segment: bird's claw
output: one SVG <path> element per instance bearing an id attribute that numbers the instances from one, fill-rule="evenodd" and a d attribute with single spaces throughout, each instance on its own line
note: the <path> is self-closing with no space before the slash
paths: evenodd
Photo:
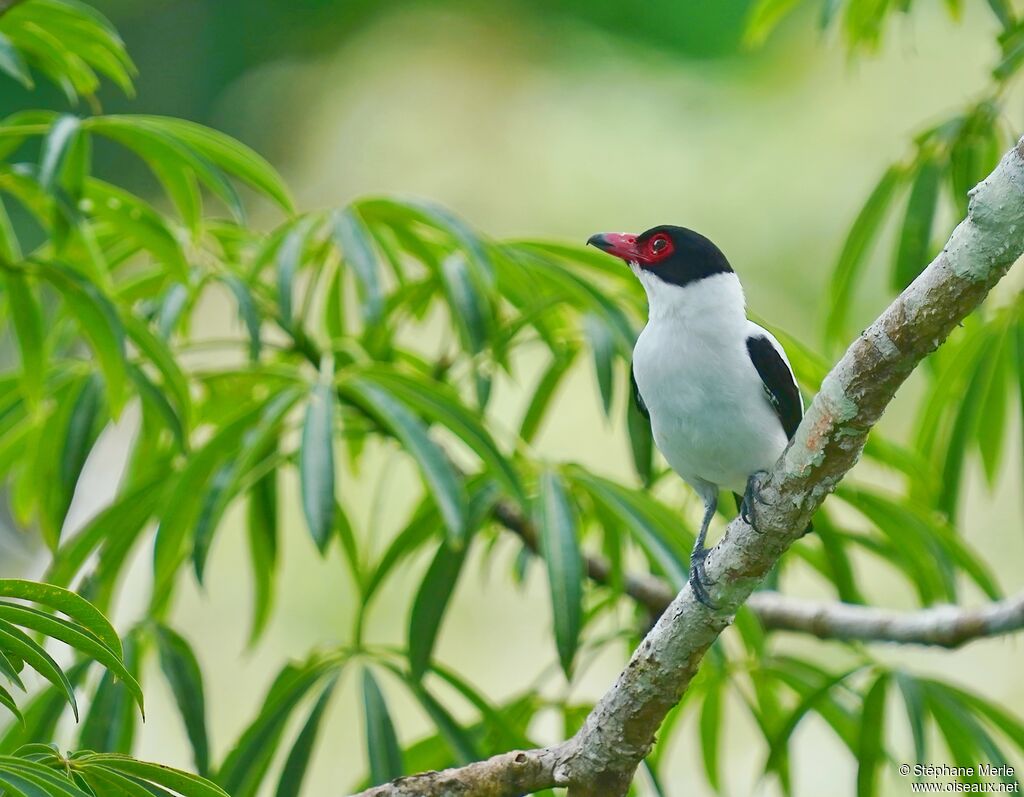
<path id="1" fill-rule="evenodd" d="M 717 608 L 710 598 L 707 588 L 716 582 L 707 575 L 705 562 L 709 552 L 707 548 L 700 547 L 694 550 L 690 560 L 689 583 L 695 598 L 706 607 L 713 610 Z"/>
<path id="2" fill-rule="evenodd" d="M 743 521 L 756 531 L 758 531 L 755 515 L 755 509 L 756 503 L 760 498 L 760 484 L 761 480 L 767 473 L 763 471 L 759 471 L 751 475 L 748 480 L 740 508 L 740 516 Z"/>

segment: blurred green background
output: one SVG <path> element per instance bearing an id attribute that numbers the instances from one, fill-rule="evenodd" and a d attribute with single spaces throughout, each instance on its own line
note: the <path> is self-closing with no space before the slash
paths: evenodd
<path id="1" fill-rule="evenodd" d="M 832 36 L 817 34 L 812 12 L 789 19 L 761 50 L 747 51 L 739 43 L 747 0 L 423 2 L 194 0 L 135 2 L 108 0 L 94 3 L 117 25 L 139 67 L 138 97 L 130 101 L 105 88 L 103 109 L 176 115 L 213 125 L 255 147 L 281 170 L 303 209 L 340 205 L 357 196 L 387 192 L 436 199 L 491 235 L 585 240 L 593 231 L 680 223 L 705 233 L 722 247 L 743 279 L 752 312 L 811 344 L 820 341 L 826 283 L 848 225 L 884 166 L 905 153 L 913 132 L 967 104 L 985 84 L 994 58 L 994 22 L 976 2 L 957 25 L 937 6 L 896 21 L 877 56 L 851 58 Z M 255 712 L 266 683 L 287 657 L 345 639 L 356 600 L 335 551 L 322 562 L 304 533 L 286 534 L 280 598 L 270 631 L 255 650 L 245 651 L 249 601 L 239 518 L 232 515 L 212 554 L 215 578 L 201 594 L 190 584 L 176 610 L 176 627 L 194 643 L 206 676 L 216 757 Z M 438 652 L 494 700 L 529 687 L 548 667 L 550 620 L 543 571 L 535 566 L 521 590 L 506 576 L 517 546 L 510 542 L 488 571 L 469 569 L 450 610 Z M 558 423 L 544 429 L 537 448 L 554 459 L 583 461 L 613 476 L 628 476 L 625 436 L 603 419 L 592 372 L 582 365 L 559 400 Z M 993 495 L 973 472 L 967 492 L 965 533 L 1011 592 L 1024 557 L 1019 510 L 1022 476 L 1018 457 Z M 952 653 L 892 648 L 891 656 L 977 690 L 1019 711 L 1024 705 L 1020 642 L 1004 637 Z M 321 755 L 309 775 L 309 793 L 338 794 L 359 779 L 365 759 L 355 691 L 346 688 L 326 719 Z M 846 793 L 856 765 L 814 718 L 800 727 L 793 748 L 794 785 L 800 794 Z M 391 519 L 411 475 L 382 456 L 359 475 L 345 474 L 340 493 L 357 517 Z M 190 757 L 164 683 L 146 678 L 148 710 L 137 755 L 186 766 Z M 128 416 L 94 455 L 74 509 L 84 518 L 110 493 L 132 426 Z M 758 733 L 732 722 L 724 748 L 731 794 L 772 793 L 756 781 L 761 759 L 746 755 Z M 377 642 L 403 639 L 409 597 L 426 562 L 417 561 L 415 575 L 394 582 L 378 602 L 371 631 Z M 686 728 L 674 738 L 671 795 L 703 793 L 694 728 Z M 621 666 L 621 656 L 605 654 L 579 680 L 579 695 L 599 696 Z M 850 315 L 866 323 L 886 302 L 884 268 L 877 268 Z M 428 731 L 424 718 L 396 692 L 391 700 L 403 741 Z M 140 555 L 121 605 L 146 604 L 149 550 Z M 21 541 L 9 541 L 11 568 L 37 575 L 44 558 Z M 62 104 L 59 94 L 31 99 L 6 80 L 1 95 L 5 107 Z M 147 179 L 125 158 L 102 160 L 96 171 L 116 169 L 121 182 Z M 883 426 L 898 440 L 910 403 L 904 395 L 890 409 Z M 201 324 L 211 337 L 233 327 L 223 308 L 211 306 Z M 872 593 L 881 605 L 911 605 L 910 596 L 881 581 Z M 527 395 L 517 385 L 503 384 L 497 398 L 516 417 Z M 907 793 L 906 783 L 891 782 L 891 794 Z"/>

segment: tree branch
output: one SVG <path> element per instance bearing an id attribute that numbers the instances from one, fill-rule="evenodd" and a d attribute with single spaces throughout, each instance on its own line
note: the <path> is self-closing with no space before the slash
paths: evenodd
<path id="1" fill-rule="evenodd" d="M 1007 634 L 1024 628 L 1024 593 L 974 609 L 950 605 L 910 611 L 900 611 L 839 602 L 823 602 L 790 597 L 774 591 L 753 592 L 745 604 L 757 617 L 766 630 L 806 633 L 825 640 L 884 642 L 938 646 L 952 648 L 961 646 L 976 639 Z M 650 612 L 653 617 L 659 617 L 676 596 L 670 585 L 653 575 L 645 573 L 626 573 L 623 577 L 622 591 Z M 531 551 L 537 551 L 536 531 L 531 521 L 513 503 L 502 501 L 496 507 L 494 513 L 497 520 L 518 536 Z M 588 577 L 597 584 L 608 585 L 612 580 L 612 569 L 608 561 L 601 556 L 585 555 L 584 562 Z"/>
<path id="2" fill-rule="evenodd" d="M 941 343 L 960 320 L 973 311 L 1024 250 L 1024 139 L 1000 161 L 994 172 L 972 191 L 968 218 L 957 227 L 944 250 L 852 345 L 824 381 L 789 447 L 760 484 L 752 507 L 757 531 L 737 517 L 706 561 L 715 611 L 698 603 L 687 586 L 668 606 L 612 686 L 591 712 L 578 734 L 555 748 L 499 756 L 463 769 L 449 770 L 439 786 L 437 773 L 414 776 L 365 792 L 363 796 L 473 794 L 482 797 L 510 797 L 553 786 L 569 786 L 569 797 L 620 797 L 625 794 L 638 764 L 651 749 L 657 729 L 692 681 L 708 648 L 731 621 L 733 614 L 802 532 L 816 508 L 857 461 L 869 432 L 899 387 L 918 363 Z M 544 761 L 537 777 L 525 782 L 516 779 L 519 759 Z"/>
<path id="3" fill-rule="evenodd" d="M 902 643 L 955 648 L 977 639 L 1007 634 L 1024 628 L 1024 591 L 1006 599 L 975 608 L 946 605 L 906 612 L 834 602 L 830 603 L 795 599 L 773 592 L 757 592 L 751 595 L 746 605 L 752 609 L 766 629 L 807 633 L 822 639 Z"/>

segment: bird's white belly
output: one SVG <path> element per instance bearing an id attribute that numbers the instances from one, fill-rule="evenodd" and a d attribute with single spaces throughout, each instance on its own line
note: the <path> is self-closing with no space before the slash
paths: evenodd
<path id="1" fill-rule="evenodd" d="M 679 336 L 680 331 L 665 323 L 646 326 L 634 350 L 633 368 L 639 391 L 650 413 L 654 441 L 674 471 L 700 491 L 701 482 L 742 494 L 750 474 L 772 466 L 788 443 L 780 422 L 763 391 L 763 386 L 745 348 L 745 335 L 703 338 L 699 335 Z"/>

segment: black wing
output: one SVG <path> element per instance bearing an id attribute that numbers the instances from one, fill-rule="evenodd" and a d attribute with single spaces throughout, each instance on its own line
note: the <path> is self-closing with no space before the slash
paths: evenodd
<path id="1" fill-rule="evenodd" d="M 649 411 L 640 393 L 633 370 L 632 364 L 631 362 L 630 371 L 630 377 L 633 397 L 637 407 L 642 416 L 649 421 L 650 417 Z"/>
<path id="2" fill-rule="evenodd" d="M 792 439 L 802 418 L 803 410 L 799 390 L 792 372 L 773 342 L 764 335 L 752 335 L 745 340 L 749 356 L 762 381 L 768 399 L 779 418 L 787 437 Z"/>

